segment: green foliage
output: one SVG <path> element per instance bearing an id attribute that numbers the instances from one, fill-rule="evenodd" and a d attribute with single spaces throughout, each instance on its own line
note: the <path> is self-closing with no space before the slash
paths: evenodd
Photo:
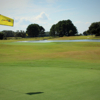
<path id="1" fill-rule="evenodd" d="M 15 33 L 13 31 L 9 30 L 3 30 L 2 32 L 4 33 L 4 37 L 14 37 L 15 35 Z"/>
<path id="2" fill-rule="evenodd" d="M 88 34 L 86 30 L 85 32 L 84 30 L 83 35 L 87 36 Z"/>
<path id="3" fill-rule="evenodd" d="M 39 33 L 42 38 L 45 34 L 45 29 L 41 26 L 39 26 L 40 32 L 41 33 Z"/>
<path id="4" fill-rule="evenodd" d="M 32 37 L 36 37 L 40 34 L 42 37 L 44 34 L 45 29 L 41 26 L 40 26 L 37 24 L 31 24 L 27 27 L 26 32 L 28 35 L 28 36 Z"/>
<path id="5" fill-rule="evenodd" d="M 91 24 L 89 28 L 88 33 L 93 35 L 100 36 L 100 22 L 95 22 Z"/>
<path id="6" fill-rule="evenodd" d="M 73 31 L 71 30 L 70 29 L 69 33 L 72 37 L 73 35 Z"/>
<path id="7" fill-rule="evenodd" d="M 50 35 L 53 36 L 58 35 L 59 37 L 63 37 L 64 35 L 69 36 L 75 36 L 73 35 L 77 34 L 77 30 L 75 26 L 74 25 L 71 20 L 62 20 L 64 21 L 59 21 L 57 24 L 52 26 L 50 30 Z"/>
<path id="8" fill-rule="evenodd" d="M 50 32 L 48 30 L 46 33 L 45 31 L 45 36 L 49 37 L 50 36 Z"/>
<path id="9" fill-rule="evenodd" d="M 33 37 L 37 37 L 38 36 L 40 31 L 39 26 L 38 24 L 30 24 L 27 28 L 26 33 L 28 33 L 28 36 Z"/>
<path id="10" fill-rule="evenodd" d="M 20 30 L 21 31 L 17 31 L 15 34 L 15 37 L 22 37 L 22 38 L 26 37 L 26 33 L 24 31 Z"/>
<path id="11" fill-rule="evenodd" d="M 4 36 L 3 32 L 0 32 L 0 39 L 3 39 L 4 37 Z"/>
<path id="12" fill-rule="evenodd" d="M 56 35 L 55 32 L 56 32 L 55 29 L 56 31 L 55 27 L 56 25 L 55 24 L 53 25 L 52 26 L 50 30 L 50 36 L 55 36 Z"/>

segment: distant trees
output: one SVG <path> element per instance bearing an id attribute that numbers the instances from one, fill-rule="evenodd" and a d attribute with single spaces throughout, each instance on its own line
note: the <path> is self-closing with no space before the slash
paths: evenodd
<path id="1" fill-rule="evenodd" d="M 0 32 L 0 39 L 3 39 L 4 37 L 4 36 L 3 32 Z"/>
<path id="2" fill-rule="evenodd" d="M 18 29 L 15 33 L 15 37 L 22 37 L 22 38 L 26 37 L 26 32 L 25 32 L 21 30 L 19 31 Z"/>
<path id="3" fill-rule="evenodd" d="M 83 34 L 85 36 L 89 35 L 88 34 L 87 31 L 84 31 Z"/>
<path id="4" fill-rule="evenodd" d="M 36 37 L 40 34 L 42 36 L 43 36 L 45 29 L 41 26 L 40 26 L 37 24 L 31 24 L 27 27 L 26 32 L 28 35 L 28 36 L 32 37 Z"/>
<path id="5" fill-rule="evenodd" d="M 46 33 L 45 31 L 45 36 L 48 37 L 50 36 L 50 32 L 48 30 Z"/>
<path id="6" fill-rule="evenodd" d="M 93 23 L 89 26 L 89 30 L 87 31 L 89 35 L 90 34 L 93 35 L 100 36 L 100 22 L 95 22 Z"/>
<path id="7" fill-rule="evenodd" d="M 40 33 L 39 31 L 39 33 L 41 37 L 43 37 L 45 33 L 45 29 L 41 26 L 39 26 Z"/>
<path id="8" fill-rule="evenodd" d="M 50 36 L 55 36 L 56 34 L 56 25 L 55 24 L 53 25 L 52 26 L 50 30 Z"/>
<path id="9" fill-rule="evenodd" d="M 11 30 L 3 30 L 2 33 L 3 31 L 4 37 L 14 37 L 14 32 Z"/>
<path id="10" fill-rule="evenodd" d="M 64 21 L 60 21 L 56 24 L 52 25 L 51 29 L 50 30 L 50 35 L 53 36 L 57 35 L 58 36 L 63 37 L 64 35 L 69 36 L 75 36 L 73 35 L 77 34 L 77 30 L 75 26 L 74 25 L 71 20 L 62 20 Z"/>
<path id="11" fill-rule="evenodd" d="M 25 32 L 21 30 L 20 31 L 18 30 L 15 32 L 11 30 L 4 30 L 0 32 L 0 39 L 10 39 L 12 37 L 22 37 L 22 38 L 26 37 L 26 32 Z"/>

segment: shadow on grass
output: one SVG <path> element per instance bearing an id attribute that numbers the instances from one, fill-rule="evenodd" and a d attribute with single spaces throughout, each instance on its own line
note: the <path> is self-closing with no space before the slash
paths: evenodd
<path id="1" fill-rule="evenodd" d="M 32 95 L 44 93 L 45 92 L 29 92 L 24 94 L 31 95 Z M 9 89 L 3 88 L 0 87 L 0 89 L 3 89 L 9 91 L 15 92 L 23 94 L 23 92 L 21 92 Z"/>
<path id="2" fill-rule="evenodd" d="M 44 93 L 45 92 L 30 92 L 25 94 L 29 95 L 32 95 Z"/>

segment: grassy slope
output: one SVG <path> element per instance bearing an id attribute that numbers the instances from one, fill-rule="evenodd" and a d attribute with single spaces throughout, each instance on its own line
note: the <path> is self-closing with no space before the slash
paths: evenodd
<path id="1" fill-rule="evenodd" d="M 100 47 L 100 43 L 83 42 L 79 43 L 80 42 L 76 43 L 34 43 L 36 44 L 30 43 L 20 43 L 22 44 L 16 43 L 10 43 L 0 44 L 0 96 L 1 100 L 53 100 L 99 100 L 100 96 Z M 41 94 L 31 95 L 27 95 L 28 92 L 45 92 Z"/>
<path id="2" fill-rule="evenodd" d="M 89 35 L 87 36 L 70 36 L 68 37 L 64 36 L 66 37 L 61 37 L 51 38 L 52 41 L 52 39 L 55 40 L 72 40 L 85 39 L 100 39 L 100 36 L 96 36 L 92 35 L 94 36 Z"/>

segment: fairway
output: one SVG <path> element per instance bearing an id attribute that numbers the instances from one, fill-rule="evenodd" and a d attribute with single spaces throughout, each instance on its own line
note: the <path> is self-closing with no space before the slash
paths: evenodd
<path id="1" fill-rule="evenodd" d="M 50 43 L 29 43 L 9 42 L 7 41 L 3 43 L 4 42 L 0 41 L 0 100 L 100 100 L 100 43 L 98 42 L 81 42 L 73 43 L 75 42 L 62 43 L 58 43 L 54 42 Z"/>

